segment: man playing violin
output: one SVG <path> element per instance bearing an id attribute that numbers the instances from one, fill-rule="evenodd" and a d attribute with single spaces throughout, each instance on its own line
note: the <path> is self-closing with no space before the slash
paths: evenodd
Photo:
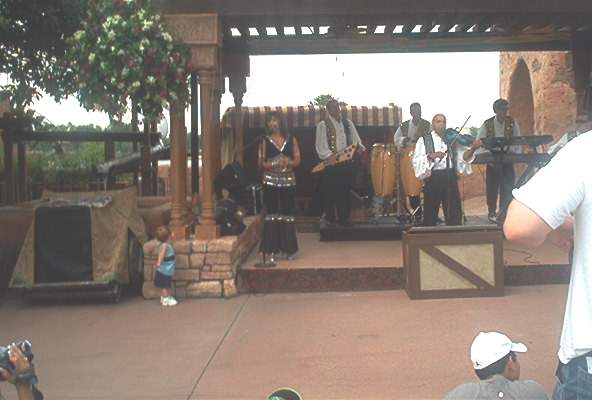
<path id="1" fill-rule="evenodd" d="M 457 137 L 450 139 L 446 142 L 446 117 L 442 114 L 436 114 L 432 120 L 432 131 L 420 137 L 416 143 L 413 159 L 413 165 L 416 177 L 425 180 L 424 193 L 424 226 L 436 226 L 440 204 L 443 207 L 446 225 L 462 225 L 462 213 L 460 197 L 458 186 L 458 175 L 468 175 L 472 173 L 471 163 L 474 159 L 475 151 L 481 146 L 481 142 L 478 138 L 468 147 L 461 144 Z"/>

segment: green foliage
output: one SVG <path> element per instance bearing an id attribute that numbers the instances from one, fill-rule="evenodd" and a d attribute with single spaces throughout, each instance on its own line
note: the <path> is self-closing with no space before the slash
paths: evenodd
<path id="1" fill-rule="evenodd" d="M 99 142 L 32 142 L 30 146 L 28 161 L 29 176 L 34 184 L 83 186 L 94 180 L 93 169 L 96 164 L 104 161 L 104 144 Z M 91 132 L 104 131 L 101 127 L 92 124 L 84 125 L 74 125 L 70 123 L 56 126 L 43 122 L 39 128 L 47 131 L 74 132 L 78 131 Z M 132 148 L 130 143 L 116 143 L 116 155 L 120 156 L 130 153 Z M 133 131 L 130 125 L 115 122 L 107 129 L 120 132 Z"/>
<path id="2" fill-rule="evenodd" d="M 59 61 L 66 52 L 65 40 L 80 28 L 81 18 L 86 0 L 1 0 L 0 5 L 0 72 L 8 75 L 10 82 L 2 87 L 5 96 L 9 98 L 14 109 L 23 110 L 39 97 L 38 88 L 44 89 L 60 98 L 63 94 L 58 85 L 73 78 L 71 72 L 57 67 Z"/>
<path id="3" fill-rule="evenodd" d="M 189 70 L 189 50 L 186 46 L 173 43 L 173 37 L 167 32 L 162 18 L 153 11 L 151 0 L 116 0 L 110 1 L 90 0 L 81 28 L 67 41 L 69 48 L 66 63 L 62 65 L 66 71 L 74 71 L 75 79 L 71 81 L 67 91 L 75 93 L 83 106 L 90 110 L 104 111 L 119 119 L 128 109 L 128 103 L 136 104 L 139 112 L 149 119 L 157 119 L 169 102 L 178 101 L 187 102 L 187 78 Z"/>
<path id="4" fill-rule="evenodd" d="M 338 101 L 339 101 L 339 99 L 330 94 L 322 94 L 320 95 L 315 97 L 312 102 L 309 102 L 310 105 L 317 106 L 325 107 L 328 102 L 333 100 Z"/>

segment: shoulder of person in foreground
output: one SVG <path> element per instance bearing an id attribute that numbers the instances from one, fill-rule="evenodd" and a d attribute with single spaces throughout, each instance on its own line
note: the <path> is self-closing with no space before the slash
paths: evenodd
<path id="1" fill-rule="evenodd" d="M 523 399 L 542 400 L 547 400 L 548 397 L 543 386 L 539 383 L 533 380 L 520 380 L 512 382 L 512 390 L 514 395 L 518 396 Z"/>
<path id="2" fill-rule="evenodd" d="M 456 387 L 445 396 L 444 400 L 450 400 L 475 399 L 479 392 L 479 387 L 478 383 L 473 382 L 461 384 Z"/>

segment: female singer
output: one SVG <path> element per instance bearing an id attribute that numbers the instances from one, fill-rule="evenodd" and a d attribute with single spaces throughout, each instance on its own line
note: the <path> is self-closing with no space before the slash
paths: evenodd
<path id="1" fill-rule="evenodd" d="M 263 173 L 264 199 L 266 210 L 262 240 L 260 250 L 263 254 L 264 264 L 268 261 L 273 264 L 277 255 L 283 255 L 292 260 L 298 248 L 294 218 L 295 178 L 294 169 L 300 165 L 301 159 L 299 147 L 297 139 L 288 133 L 284 127 L 281 116 L 278 112 L 268 112 L 265 118 L 266 134 L 259 148 L 258 164 Z"/>

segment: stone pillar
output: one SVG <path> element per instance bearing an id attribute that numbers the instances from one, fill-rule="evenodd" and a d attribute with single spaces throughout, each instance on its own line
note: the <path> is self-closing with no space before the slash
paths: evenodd
<path id="1" fill-rule="evenodd" d="M 185 116 L 184 109 L 177 104 L 173 103 L 170 106 L 170 159 L 171 211 L 170 229 L 175 235 L 176 239 L 187 239 L 189 235 L 188 213 L 186 205 L 186 185 L 187 163 L 186 139 Z"/>
<path id="2" fill-rule="evenodd" d="M 242 109 L 243 97 L 246 92 L 246 76 L 240 76 L 238 77 L 230 75 L 230 90 L 233 95 L 235 107 L 233 125 L 236 150 L 235 160 L 244 166 L 244 127 L 242 121 Z"/>
<path id="3" fill-rule="evenodd" d="M 215 87 L 218 77 L 215 70 L 199 70 L 200 89 L 200 93 L 202 101 L 202 141 L 203 151 L 202 158 L 203 190 L 201 191 L 202 207 L 201 223 L 196 229 L 196 234 L 199 239 L 212 239 L 220 236 L 220 229 L 215 220 L 215 199 L 213 183 L 215 176 L 215 153 L 220 151 L 216 146 L 216 139 L 214 135 L 219 134 L 219 120 L 216 122 L 214 108 L 219 108 L 219 97 L 215 95 Z"/>
<path id="4" fill-rule="evenodd" d="M 236 152 L 234 159 L 243 165 L 244 161 L 244 128 L 242 122 L 242 111 L 243 97 L 247 90 L 246 83 L 246 78 L 250 72 L 250 62 L 247 45 L 245 39 L 241 38 L 234 38 L 226 43 L 224 48 L 222 65 L 224 72 L 229 78 L 229 91 L 233 94 L 235 109 L 233 123 L 235 152 Z"/>
<path id="5" fill-rule="evenodd" d="M 202 172 L 203 190 L 199 191 L 202 201 L 202 212 L 200 225 L 196 227 L 196 235 L 198 239 L 214 239 L 220 235 L 220 230 L 215 221 L 215 203 L 213 183 L 216 167 L 216 153 L 220 152 L 215 135 L 219 135 L 219 118 L 216 122 L 215 116 L 219 114 L 219 98 L 215 93 L 220 77 L 220 49 L 222 45 L 222 25 L 218 14 L 165 14 L 164 16 L 168 29 L 176 40 L 183 42 L 191 47 L 191 58 L 192 72 L 198 72 L 202 109 L 202 131 Z"/>
<path id="6" fill-rule="evenodd" d="M 200 175 L 199 170 L 199 150 L 200 148 L 198 132 L 198 82 L 197 75 L 194 71 L 191 75 L 190 92 L 191 126 L 191 188 L 192 194 L 199 193 L 199 179 Z"/>

